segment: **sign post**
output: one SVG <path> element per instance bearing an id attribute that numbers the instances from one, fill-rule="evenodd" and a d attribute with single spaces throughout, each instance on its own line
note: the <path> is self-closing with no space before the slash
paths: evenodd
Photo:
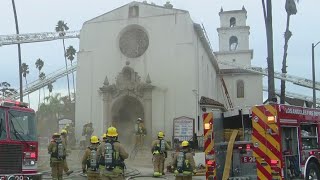
<path id="1" fill-rule="evenodd" d="M 206 180 L 216 180 L 216 163 L 215 159 L 214 142 L 213 122 L 213 114 L 212 112 L 210 113 L 205 113 L 203 114 L 203 118 L 204 138 L 204 149 L 205 155 L 206 173 Z"/>

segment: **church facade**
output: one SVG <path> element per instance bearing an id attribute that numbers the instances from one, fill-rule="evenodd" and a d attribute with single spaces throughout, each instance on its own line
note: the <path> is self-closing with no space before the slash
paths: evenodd
<path id="1" fill-rule="evenodd" d="M 204 31 L 200 25 L 193 22 L 188 11 L 173 8 L 170 3 L 163 6 L 137 2 L 132 2 L 84 23 L 80 35 L 80 49 L 78 53 L 76 108 L 76 133 L 80 134 L 83 123 L 92 122 L 97 135 L 102 134 L 108 126 L 113 125 L 117 127 L 121 138 L 126 140 L 133 135 L 136 118 L 142 118 L 146 127 L 148 140 L 155 138 L 158 131 L 164 131 L 169 140 L 173 134 L 173 120 L 180 117 L 195 120 L 194 128 L 196 133 L 201 120 L 197 118 L 201 117 L 200 100 L 204 99 L 202 106 L 224 110 L 225 98 L 220 79 L 221 72 L 216 57 L 212 52 Z M 234 81 L 227 78 L 227 83 L 233 83 Z"/>

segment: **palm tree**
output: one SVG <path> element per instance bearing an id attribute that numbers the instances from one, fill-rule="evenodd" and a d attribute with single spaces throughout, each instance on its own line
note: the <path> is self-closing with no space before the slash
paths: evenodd
<path id="1" fill-rule="evenodd" d="M 19 71 L 19 77 L 20 93 L 20 101 L 23 102 L 23 95 L 22 88 L 23 90 L 22 79 L 22 68 L 21 70 L 22 65 L 21 62 L 22 64 L 21 55 L 21 47 L 19 43 L 18 46 L 18 55 Z M 19 30 L 17 14 L 16 9 L 15 2 L 16 1 L 12 0 L 12 3 L 14 15 L 16 30 L 16 34 L 19 34 Z"/>
<path id="2" fill-rule="evenodd" d="M 69 28 L 65 22 L 61 20 L 59 20 L 55 28 L 55 31 L 58 32 L 60 37 L 63 37 L 65 35 L 65 31 L 69 30 Z M 67 64 L 66 51 L 64 37 L 62 40 L 63 43 L 64 53 L 63 52 L 64 56 L 66 69 L 67 71 Z M 70 93 L 69 77 L 69 76 L 67 73 L 67 78 L 68 90 L 69 100 L 71 96 Z"/>
<path id="3" fill-rule="evenodd" d="M 284 34 L 285 42 L 284 46 L 284 50 L 282 66 L 282 73 L 285 74 L 287 73 L 287 60 L 288 42 L 292 35 L 291 31 L 289 29 L 290 21 L 290 17 L 291 15 L 295 15 L 297 12 L 297 10 L 295 2 L 296 1 L 298 2 L 298 0 L 290 0 L 286 0 L 285 8 L 287 13 L 287 19 L 286 30 Z M 280 102 L 281 104 L 285 104 L 285 96 L 286 98 L 285 91 L 286 88 L 285 83 L 287 83 L 283 80 L 281 80 L 281 89 Z"/>
<path id="4" fill-rule="evenodd" d="M 72 63 L 75 58 L 74 57 L 76 53 L 76 48 L 75 50 L 73 46 L 69 46 L 66 51 L 66 55 L 67 59 L 71 62 L 71 65 L 72 67 Z M 73 93 L 75 94 L 75 89 L 74 78 L 74 74 L 72 71 L 73 86 L 73 91 L 74 91 Z"/>
<path id="5" fill-rule="evenodd" d="M 51 83 L 47 85 L 47 87 L 49 91 L 49 96 L 50 98 L 53 88 L 53 87 L 52 83 Z"/>
<path id="6" fill-rule="evenodd" d="M 44 65 L 44 61 L 39 58 L 40 59 L 37 59 L 35 64 L 37 69 L 38 69 L 39 73 L 39 79 L 40 77 L 41 69 L 42 69 Z M 40 89 L 39 91 L 39 95 L 38 104 L 38 109 L 40 105 Z"/>
<path id="7" fill-rule="evenodd" d="M 46 97 L 46 102 L 40 104 L 39 109 L 38 107 L 37 115 L 39 122 L 40 126 L 42 124 L 46 124 L 46 126 L 44 126 L 38 127 L 41 134 L 52 134 L 52 133 L 57 131 L 58 129 L 58 119 L 60 116 L 60 115 L 64 108 L 62 102 L 60 98 L 60 94 L 58 93 L 52 96 L 48 97 Z M 48 128 L 46 129 L 43 128 Z"/>
<path id="8" fill-rule="evenodd" d="M 18 92 L 13 88 L 11 88 L 11 84 L 7 82 L 0 82 L 0 89 L 1 87 L 0 92 L 1 92 L 0 96 L 1 98 L 5 98 Z"/>
<path id="9" fill-rule="evenodd" d="M 28 73 L 29 75 L 29 67 L 26 63 L 22 63 L 21 67 L 22 71 L 22 75 L 25 79 L 25 84 L 27 89 L 27 83 L 28 85 L 27 81 L 27 77 L 26 77 Z M 28 93 L 28 102 L 30 105 L 30 98 Z"/>
<path id="10" fill-rule="evenodd" d="M 42 71 L 39 75 L 39 78 L 41 81 L 45 79 L 46 77 L 45 73 L 43 72 Z M 43 88 L 44 97 L 43 95 L 44 99 L 45 102 L 45 96 L 46 98 L 45 93 L 45 88 Z"/>

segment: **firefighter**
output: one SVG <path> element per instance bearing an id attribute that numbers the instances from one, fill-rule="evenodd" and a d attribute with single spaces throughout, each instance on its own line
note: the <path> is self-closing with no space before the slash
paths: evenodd
<path id="1" fill-rule="evenodd" d="M 117 129 L 114 127 L 109 127 L 107 130 L 105 143 L 103 143 L 99 145 L 97 153 L 99 161 L 100 168 L 100 172 L 103 180 L 124 180 L 124 169 L 125 167 L 124 160 L 128 158 L 128 154 L 120 142 L 117 141 L 118 136 Z"/>
<path id="2" fill-rule="evenodd" d="M 76 143 L 75 136 L 75 130 L 74 125 L 71 121 L 71 123 L 66 125 L 65 129 L 67 130 L 68 135 L 68 139 L 70 143 L 70 148 L 71 146 L 74 147 L 75 145 L 75 141 Z"/>
<path id="3" fill-rule="evenodd" d="M 90 139 L 94 131 L 93 127 L 92 122 L 90 122 L 88 123 L 83 126 L 83 130 L 82 135 L 86 137 L 86 145 L 90 143 Z"/>
<path id="4" fill-rule="evenodd" d="M 97 136 L 92 136 L 90 140 L 90 144 L 91 143 L 86 150 L 82 159 L 82 167 L 83 173 L 87 173 L 88 180 L 100 180 L 99 166 L 97 156 L 97 151 L 99 144 L 99 140 Z"/>
<path id="5" fill-rule="evenodd" d="M 176 180 L 190 180 L 192 179 L 192 175 L 196 173 L 195 161 L 194 160 L 192 153 L 190 153 L 189 141 L 183 141 L 181 144 L 182 147 L 179 153 L 178 151 L 174 156 L 172 164 L 175 171 L 174 171 L 176 178 Z"/>
<path id="6" fill-rule="evenodd" d="M 61 139 L 62 143 L 66 146 L 65 147 L 67 155 L 69 153 L 68 146 L 67 130 L 63 129 L 61 132 Z M 64 160 L 64 164 L 63 169 L 65 173 L 69 176 L 69 175 L 74 172 L 68 168 L 68 166 L 66 158 Z"/>
<path id="7" fill-rule="evenodd" d="M 107 134 L 103 134 L 101 143 L 99 143 L 103 146 L 104 146 L 107 138 Z"/>
<path id="8" fill-rule="evenodd" d="M 50 155 L 50 163 L 52 174 L 52 179 L 55 180 L 62 180 L 63 174 L 63 170 L 64 162 L 66 155 L 66 151 L 64 143 L 62 141 L 59 133 L 54 133 L 52 137 L 52 139 L 48 147 L 48 152 Z"/>
<path id="9" fill-rule="evenodd" d="M 153 156 L 154 176 L 157 177 L 163 175 L 164 175 L 164 167 L 165 159 L 167 156 L 167 151 L 171 148 L 164 138 L 165 135 L 164 134 L 161 130 L 159 133 L 158 131 L 158 139 L 157 139 L 152 142 L 152 149 L 151 149 Z"/>
<path id="10" fill-rule="evenodd" d="M 141 118 L 138 118 L 135 125 L 135 132 L 136 140 L 135 144 L 136 142 L 135 146 L 141 146 L 139 147 L 143 146 L 144 142 L 144 136 L 146 136 L 146 130 L 143 122 Z"/>

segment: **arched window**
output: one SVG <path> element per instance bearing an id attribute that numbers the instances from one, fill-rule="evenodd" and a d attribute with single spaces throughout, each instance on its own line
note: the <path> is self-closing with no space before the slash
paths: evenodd
<path id="1" fill-rule="evenodd" d="M 242 80 L 238 80 L 237 83 L 237 98 L 244 98 L 244 81 Z"/>
<path id="2" fill-rule="evenodd" d="M 235 51 L 237 49 L 238 45 L 238 38 L 235 36 L 231 36 L 229 40 L 229 47 L 230 51 Z"/>
<path id="3" fill-rule="evenodd" d="M 236 25 L 236 20 L 233 16 L 231 19 L 230 17 L 230 27 L 235 27 Z"/>

